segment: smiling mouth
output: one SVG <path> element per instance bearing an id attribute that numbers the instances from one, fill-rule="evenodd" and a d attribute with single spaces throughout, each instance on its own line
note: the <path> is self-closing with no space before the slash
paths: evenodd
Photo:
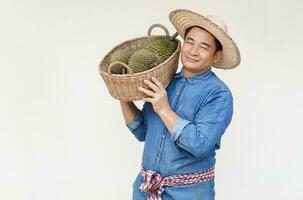
<path id="1" fill-rule="evenodd" d="M 187 60 L 191 62 L 197 62 L 197 61 L 188 57 L 186 57 Z"/>

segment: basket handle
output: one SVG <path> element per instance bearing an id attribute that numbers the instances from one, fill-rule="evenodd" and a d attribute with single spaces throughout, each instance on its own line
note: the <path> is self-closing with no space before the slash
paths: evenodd
<path id="1" fill-rule="evenodd" d="M 153 28 L 158 27 L 162 28 L 165 32 L 166 34 L 167 37 L 168 35 L 170 40 L 174 40 L 178 35 L 178 32 L 177 32 L 173 35 L 171 37 L 168 30 L 164 25 L 160 24 L 154 24 L 153 25 L 152 24 L 148 30 L 148 31 L 147 35 L 150 36 L 151 36 L 151 32 Z"/>
<path id="2" fill-rule="evenodd" d="M 177 32 L 168 39 L 173 40 L 178 36 L 179 33 Z"/>
<path id="3" fill-rule="evenodd" d="M 161 24 L 154 24 L 153 25 L 152 24 L 148 30 L 148 31 L 147 35 L 150 36 L 151 36 L 151 32 L 153 28 L 158 27 L 162 28 L 165 32 L 166 34 L 166 36 L 170 36 L 169 32 L 167 28 Z"/>
<path id="4" fill-rule="evenodd" d="M 107 71 L 110 76 L 112 74 L 111 69 L 112 67 L 119 64 L 126 68 L 128 72 L 128 74 L 129 74 L 133 75 L 133 71 L 132 70 L 128 65 L 124 63 L 119 61 L 116 61 L 112 63 L 108 66 L 108 71 Z"/>

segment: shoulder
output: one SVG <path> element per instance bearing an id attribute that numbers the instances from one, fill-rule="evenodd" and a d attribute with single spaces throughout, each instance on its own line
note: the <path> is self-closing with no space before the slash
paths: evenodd
<path id="1" fill-rule="evenodd" d="M 209 99 L 218 98 L 226 100 L 231 100 L 232 102 L 233 97 L 232 93 L 230 89 L 225 82 L 218 77 L 213 71 L 212 74 L 212 75 L 209 80 L 209 84 L 211 88 L 210 87 L 210 92 Z"/>

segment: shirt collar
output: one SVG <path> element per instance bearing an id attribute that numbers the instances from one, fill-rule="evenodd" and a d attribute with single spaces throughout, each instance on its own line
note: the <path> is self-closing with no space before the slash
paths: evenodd
<path id="1" fill-rule="evenodd" d="M 174 77 L 174 78 L 178 79 L 179 78 L 183 78 L 189 82 L 187 83 L 194 84 L 200 82 L 208 78 L 213 73 L 210 67 L 207 71 L 199 73 L 199 74 L 194 75 L 187 77 L 184 76 L 184 70 L 183 68 L 185 67 L 182 67 L 181 71 L 175 74 Z"/>

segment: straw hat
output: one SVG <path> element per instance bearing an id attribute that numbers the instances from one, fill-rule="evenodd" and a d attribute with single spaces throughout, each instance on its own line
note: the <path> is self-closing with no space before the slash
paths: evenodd
<path id="1" fill-rule="evenodd" d="M 222 20 L 217 17 L 213 16 L 207 16 L 205 17 L 197 13 L 184 9 L 180 9 L 170 12 L 169 18 L 172 23 L 181 37 L 184 39 L 185 30 L 192 26 L 198 26 L 203 28 L 215 36 L 220 42 L 222 46 L 223 52 L 223 57 L 220 62 L 213 65 L 214 67 L 224 69 L 229 69 L 234 68 L 239 65 L 241 59 L 239 50 L 237 46 L 230 36 L 227 33 L 227 26 Z"/>

